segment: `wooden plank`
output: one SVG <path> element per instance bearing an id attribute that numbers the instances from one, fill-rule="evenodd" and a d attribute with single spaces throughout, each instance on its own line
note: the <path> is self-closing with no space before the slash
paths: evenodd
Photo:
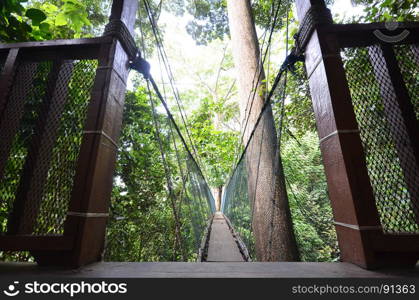
<path id="1" fill-rule="evenodd" d="M 22 58 L 26 61 L 40 62 L 41 61 L 56 60 L 58 55 L 63 59 L 70 59 L 74 60 L 79 59 L 95 59 L 98 57 L 101 45 L 99 44 L 95 44 L 93 45 L 85 45 L 65 46 L 42 48 L 25 48 L 21 49 L 21 54 Z"/>
<path id="2" fill-rule="evenodd" d="M 33 263 L 0 263 L 0 277 L 12 278 L 18 276 L 45 276 L 57 278 L 131 278 L 396 278 L 419 278 L 419 265 L 414 268 L 400 268 L 383 269 L 371 271 L 360 268 L 352 264 L 337 262 L 246 262 L 239 263 L 235 262 L 218 263 L 214 262 L 203 263 L 185 262 L 100 262 L 75 270 L 41 267 Z M 239 289 L 243 289 L 243 282 L 240 281 Z M 153 295 L 156 296 L 156 291 L 153 284 Z M 254 285 L 250 285 L 250 289 L 254 289 Z M 227 281 L 230 286 L 232 281 Z M 162 289 L 167 294 L 167 289 Z"/>
<path id="3" fill-rule="evenodd" d="M 8 228 L 8 234 L 31 234 L 35 227 L 40 206 L 52 156 L 52 152 L 56 142 L 60 121 L 67 99 L 68 85 L 71 78 L 73 67 L 73 62 L 59 60 L 54 63 L 47 86 L 47 91 L 38 117 L 36 129 L 30 146 L 21 177 L 12 213 L 9 219 Z"/>
<path id="4" fill-rule="evenodd" d="M 207 258 L 206 262 L 243 262 L 245 261 L 232 234 L 228 225 L 221 212 L 216 212 L 214 216 L 211 228 L 209 241 Z"/>
<path id="5" fill-rule="evenodd" d="M 8 236 L 0 235 L 0 249 L 6 251 L 21 251 L 25 250 L 29 251 L 34 250 L 68 250 L 72 249 L 73 245 L 74 238 L 71 236 L 47 236 L 25 235 L 20 235 Z"/>
<path id="6" fill-rule="evenodd" d="M 379 235 L 371 235 L 372 244 L 375 250 L 383 252 L 384 251 L 388 252 L 409 253 L 409 252 L 414 253 L 416 252 L 417 257 L 419 257 L 419 235 L 415 234 L 394 235 L 388 234 L 381 234 Z"/>
<path id="7" fill-rule="evenodd" d="M 393 32 L 389 32 L 386 28 L 386 24 L 382 22 L 378 23 L 360 24 L 333 24 L 333 26 L 329 26 L 318 29 L 325 33 L 324 34 L 335 33 L 341 48 L 352 47 L 363 47 L 380 43 L 384 43 L 373 33 L 377 30 L 390 36 L 399 34 L 405 30 L 409 33 L 405 38 L 392 44 L 394 45 L 416 43 L 419 41 L 419 22 L 410 22 L 400 23 L 397 29 Z"/>

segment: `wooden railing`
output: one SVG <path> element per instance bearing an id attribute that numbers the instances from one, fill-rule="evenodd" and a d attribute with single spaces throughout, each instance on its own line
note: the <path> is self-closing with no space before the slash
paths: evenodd
<path id="1" fill-rule="evenodd" d="M 299 41 L 304 47 L 305 61 L 327 180 L 342 260 L 370 268 L 395 264 L 415 265 L 419 257 L 419 140 L 418 112 L 419 108 L 417 83 L 418 61 L 419 23 L 403 23 L 395 30 L 384 23 L 364 24 L 335 24 L 331 21 L 319 22 L 318 16 L 329 13 L 323 1 L 314 0 L 297 2 L 297 9 L 300 20 L 304 27 L 301 33 L 311 32 Z M 386 41 L 380 39 L 380 33 L 399 38 Z M 396 51 L 405 51 L 404 56 Z M 406 45 L 406 49 L 400 49 L 401 45 Z"/>
<path id="2" fill-rule="evenodd" d="M 99 260 L 103 249 L 105 232 L 119 132 L 121 127 L 129 59 L 126 44 L 117 31 L 113 26 L 106 36 L 96 38 L 8 44 L 0 44 L 0 65 L 1 69 L 0 86 L 0 214 L 0 251 L 30 251 L 38 263 L 77 266 Z M 122 0 L 113 2 L 111 20 L 127 32 L 132 33 L 138 0 Z"/>

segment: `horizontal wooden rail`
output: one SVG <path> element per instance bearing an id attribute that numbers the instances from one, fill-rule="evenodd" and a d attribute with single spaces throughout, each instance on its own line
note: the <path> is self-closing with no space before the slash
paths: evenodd
<path id="1" fill-rule="evenodd" d="M 377 30 L 390 36 L 396 35 L 406 30 L 409 34 L 400 41 L 392 43 L 392 45 L 403 44 L 419 43 L 419 24 L 416 22 L 407 22 L 405 23 L 400 23 L 394 31 L 388 31 L 385 26 L 385 23 L 355 24 L 336 24 L 320 27 L 318 29 L 319 34 L 335 34 L 341 48 L 356 47 L 364 47 L 384 42 L 373 33 Z"/>
<path id="2" fill-rule="evenodd" d="M 49 47 L 66 46 L 64 47 L 73 46 L 88 45 L 97 44 L 99 45 L 105 43 L 111 42 L 112 37 L 108 36 L 102 36 L 102 37 L 74 39 L 51 40 L 45 41 L 22 42 L 18 43 L 7 43 L 0 44 L 0 49 L 22 48 L 45 47 Z"/>
<path id="3" fill-rule="evenodd" d="M 419 252 L 419 234 L 403 234 L 395 235 L 383 234 L 381 233 L 377 235 L 372 234 L 370 235 L 371 239 L 370 241 L 373 246 L 373 249 L 377 251 L 405 252 Z"/>
<path id="4" fill-rule="evenodd" d="M 105 37 L 90 38 L 71 40 L 54 40 L 38 42 L 28 42 L 5 44 L 0 44 L 0 55 L 6 56 L 10 50 L 14 49 L 19 50 L 19 59 L 36 62 L 50 60 L 56 60 L 57 58 L 64 59 L 97 59 L 102 45 L 104 45 L 112 43 L 112 37 L 108 36 L 104 36 Z"/>
<path id="5" fill-rule="evenodd" d="M 52 250 L 72 250 L 74 243 L 74 236 L 64 236 L 52 235 L 48 236 L 26 235 L 18 235 L 8 236 L 0 235 L 0 249 L 7 251 L 29 251 Z"/>

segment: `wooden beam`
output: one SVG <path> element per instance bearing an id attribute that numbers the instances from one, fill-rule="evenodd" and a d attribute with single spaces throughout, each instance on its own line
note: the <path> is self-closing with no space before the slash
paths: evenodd
<path id="1" fill-rule="evenodd" d="M 336 228 L 342 259 L 365 267 L 371 267 L 375 264 L 373 252 L 368 240 L 369 233 L 373 231 L 381 232 L 378 214 L 375 206 L 373 193 L 366 166 L 365 158 L 357 124 L 351 101 L 350 93 L 343 66 L 336 34 L 330 33 L 325 34 L 330 24 L 317 26 L 305 49 L 306 66 L 320 143 L 334 217 L 337 224 Z M 296 5 L 300 22 L 310 7 L 315 6 L 325 9 L 324 1 L 304 0 L 297 0 Z M 351 228 L 368 228 L 371 230 L 355 230 Z"/>
<path id="2" fill-rule="evenodd" d="M 93 45 L 95 44 L 100 45 L 110 40 L 110 38 L 105 36 L 91 38 L 73 39 L 51 40 L 46 41 L 32 42 L 8 43 L 0 43 L 0 49 L 26 48 L 42 48 L 55 47 L 59 46 L 66 47 L 86 45 Z"/>
<path id="3" fill-rule="evenodd" d="M 17 61 L 17 57 L 20 49 L 12 49 L 8 52 L 0 77 L 0 120 L 2 119 L 3 111 L 5 106 L 7 102 L 9 92 L 13 81 L 13 77 L 16 69 Z"/>
<path id="4" fill-rule="evenodd" d="M 73 246 L 74 237 L 70 236 L 54 236 L 48 235 L 44 236 L 30 235 L 20 235 L 8 236 L 0 235 L 0 249 L 3 251 L 34 251 L 57 250 L 71 250 Z"/>

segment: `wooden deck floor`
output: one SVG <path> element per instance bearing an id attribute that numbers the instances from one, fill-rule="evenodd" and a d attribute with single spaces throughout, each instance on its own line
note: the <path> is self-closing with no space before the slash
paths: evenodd
<path id="1" fill-rule="evenodd" d="M 245 262 L 227 223 L 222 214 L 215 214 L 213 221 L 208 246 L 207 262 L 98 262 L 79 269 L 72 270 L 55 267 L 41 267 L 34 263 L 10 263 L 0 262 L 0 277 L 31 276 L 40 276 L 64 278 L 69 277 L 98 278 L 390 278 L 394 277 L 403 278 L 419 278 L 419 263 L 415 268 L 405 269 L 398 268 L 375 270 L 366 270 L 352 264 L 339 262 L 332 263 L 302 262 Z"/>
<path id="2" fill-rule="evenodd" d="M 209 241 L 207 258 L 207 262 L 244 262 L 244 258 L 240 252 L 238 246 L 222 213 L 216 212 L 214 216 L 211 228 L 210 236 Z"/>
<path id="3" fill-rule="evenodd" d="M 368 271 L 348 263 L 322 263 L 300 262 L 280 262 L 272 263 L 250 262 L 208 262 L 204 263 L 162 262 L 102 262 L 89 265 L 77 270 L 67 270 L 56 268 L 42 268 L 33 263 L 0 263 L 0 277 L 33 276 L 76 277 L 122 278 L 126 277 L 129 278 L 387 278 L 391 277 L 412 278 L 419 278 L 419 264 L 416 268 L 408 269 L 395 269 Z"/>

